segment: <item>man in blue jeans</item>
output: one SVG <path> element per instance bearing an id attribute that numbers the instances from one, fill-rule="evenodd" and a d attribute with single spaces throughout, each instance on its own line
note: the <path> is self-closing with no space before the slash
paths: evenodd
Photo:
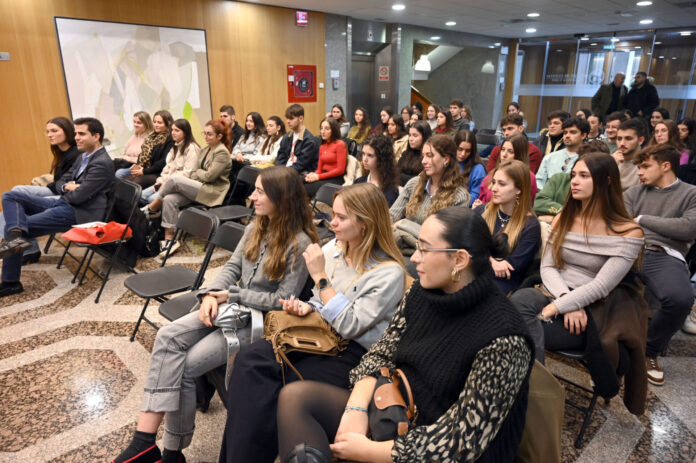
<path id="1" fill-rule="evenodd" d="M 71 169 L 56 182 L 56 189 L 61 193 L 60 197 L 40 197 L 20 191 L 9 191 L 2 195 L 3 214 L 5 218 L 5 241 L 0 244 L 0 259 L 2 259 L 2 283 L 0 283 L 0 297 L 16 294 L 24 291 L 20 281 L 22 256 L 21 252 L 30 245 L 26 239 L 69 230 L 74 224 L 103 220 L 106 212 L 109 193 L 115 180 L 113 162 L 101 144 L 104 134 L 104 128 L 100 121 L 94 118 L 80 118 L 75 120 L 75 137 L 77 148 L 83 153 L 76 160 Z"/>

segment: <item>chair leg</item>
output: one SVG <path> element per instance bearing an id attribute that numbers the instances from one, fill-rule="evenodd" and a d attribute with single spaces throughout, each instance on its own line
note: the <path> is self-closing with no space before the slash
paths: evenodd
<path id="1" fill-rule="evenodd" d="M 582 424 L 580 431 L 575 441 L 574 445 L 576 449 L 582 449 L 582 443 L 587 427 L 588 426 L 598 398 L 599 396 L 597 392 L 594 392 L 585 413 L 585 417 Z"/>
<path id="2" fill-rule="evenodd" d="M 54 239 L 55 235 L 54 234 L 50 234 L 46 244 L 44 248 L 44 254 L 47 254 L 50 247 Z"/>
<path id="3" fill-rule="evenodd" d="M 135 339 L 136 334 L 142 321 L 145 317 L 146 310 L 149 304 L 151 298 L 147 298 L 145 303 L 138 319 L 136 323 L 136 325 L 132 334 L 130 340 L 132 343 Z"/>
<path id="4" fill-rule="evenodd" d="M 109 277 L 111 271 L 114 265 L 114 261 L 112 259 L 108 259 L 109 261 L 109 265 L 106 273 L 102 279 L 102 283 L 98 293 L 95 300 L 95 303 L 98 303 L 101 295 L 104 289 Z"/>
<path id="5" fill-rule="evenodd" d="M 81 277 L 78 285 L 80 286 L 82 285 L 87 272 L 90 270 L 90 266 L 95 253 L 93 250 L 88 249 L 87 253 L 91 253 L 88 260 Z"/>
<path id="6" fill-rule="evenodd" d="M 62 265 L 66 255 L 68 254 L 69 246 L 70 248 L 71 243 L 69 240 L 62 255 L 56 268 L 59 269 L 60 269 Z"/>
<path id="7" fill-rule="evenodd" d="M 80 274 L 84 264 L 88 257 L 89 257 L 90 251 L 88 248 L 80 261 L 79 261 L 77 270 L 76 271 L 71 282 L 74 284 L 77 280 L 77 279 Z M 84 276 L 84 272 L 82 278 L 80 278 L 79 285 L 82 285 L 82 283 Z M 89 262 L 88 260 L 87 267 L 89 267 Z"/>

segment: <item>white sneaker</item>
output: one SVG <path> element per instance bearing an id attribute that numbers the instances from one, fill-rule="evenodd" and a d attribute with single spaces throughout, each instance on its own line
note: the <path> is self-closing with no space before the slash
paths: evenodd
<path id="1" fill-rule="evenodd" d="M 145 215 L 147 219 L 151 219 L 160 217 L 161 215 L 161 210 L 155 211 L 151 210 L 148 205 L 146 205 L 141 208 L 141 210 Z"/>
<path id="2" fill-rule="evenodd" d="M 696 335 L 696 310 L 692 308 L 692 310 L 686 319 L 682 327 L 683 331 L 689 334 Z"/>
<path id="3" fill-rule="evenodd" d="M 172 245 L 170 252 L 169 251 L 169 256 L 171 256 L 179 249 L 181 245 L 179 241 L 175 241 Z M 160 259 L 164 259 L 165 255 L 166 257 L 167 251 L 168 241 L 165 241 L 165 246 L 160 248 L 162 249 L 162 250 L 158 256 Z"/>

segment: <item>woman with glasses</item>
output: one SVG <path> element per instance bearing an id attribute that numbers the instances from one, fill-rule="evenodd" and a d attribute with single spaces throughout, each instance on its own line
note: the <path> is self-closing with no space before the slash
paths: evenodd
<path id="1" fill-rule="evenodd" d="M 489 259 L 504 257 L 508 251 L 505 236 L 491 234 L 484 220 L 468 208 L 450 207 L 438 211 L 426 219 L 420 230 L 416 251 L 410 259 L 417 267 L 419 280 L 413 283 L 384 334 L 361 359 L 360 364 L 349 373 L 352 390 L 312 381 L 289 384 L 281 391 L 278 413 L 278 424 L 280 455 L 284 462 L 329 462 L 333 458 L 341 460 L 378 462 L 473 461 L 513 461 L 523 432 L 527 402 L 529 373 L 533 362 L 533 345 L 516 310 L 494 283 Z M 392 440 L 378 442 L 371 439 L 367 411 L 375 389 L 376 377 L 383 366 L 402 369 L 410 384 L 418 414 L 414 427 Z"/>

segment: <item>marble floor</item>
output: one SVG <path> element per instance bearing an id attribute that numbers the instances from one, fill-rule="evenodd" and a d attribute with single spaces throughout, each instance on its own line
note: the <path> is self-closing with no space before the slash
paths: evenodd
<path id="1" fill-rule="evenodd" d="M 99 303 L 93 302 L 100 283 L 95 278 L 87 279 L 81 287 L 71 283 L 75 264 L 71 262 L 61 269 L 55 269 L 62 247 L 55 245 L 37 263 L 24 267 L 22 278 L 25 293 L 0 299 L 0 462 L 108 462 L 128 443 L 134 429 L 155 330 L 145 323 L 141 327 L 134 343 L 128 339 L 142 306 L 141 300 L 126 289 L 122 283 L 128 275 L 120 272 L 112 276 Z M 696 462 L 696 338 L 680 332 L 672 342 L 668 354 L 661 361 L 667 380 L 663 387 L 649 386 L 647 411 L 641 418 L 629 414 L 618 397 L 606 405 L 600 401 L 586 435 L 583 450 L 576 450 L 572 445 L 581 423 L 580 413 L 567 405 L 563 435 L 563 462 L 657 462 L 661 463 Z M 225 415 L 223 405 L 216 396 L 207 413 L 198 413 L 193 443 L 185 452 L 188 462 L 215 462 L 217 458 Z M 189 244 L 170 261 L 196 268 L 203 254 L 201 246 Z M 553 371 L 587 384 L 590 380 L 585 373 L 569 364 L 551 359 L 548 364 Z M 230 255 L 224 251 L 216 251 L 206 277 L 209 282 Z M 148 316 L 158 324 L 168 323 L 157 312 L 155 303 L 148 311 Z M 160 263 L 155 258 L 139 261 L 138 270 L 154 268 Z"/>

